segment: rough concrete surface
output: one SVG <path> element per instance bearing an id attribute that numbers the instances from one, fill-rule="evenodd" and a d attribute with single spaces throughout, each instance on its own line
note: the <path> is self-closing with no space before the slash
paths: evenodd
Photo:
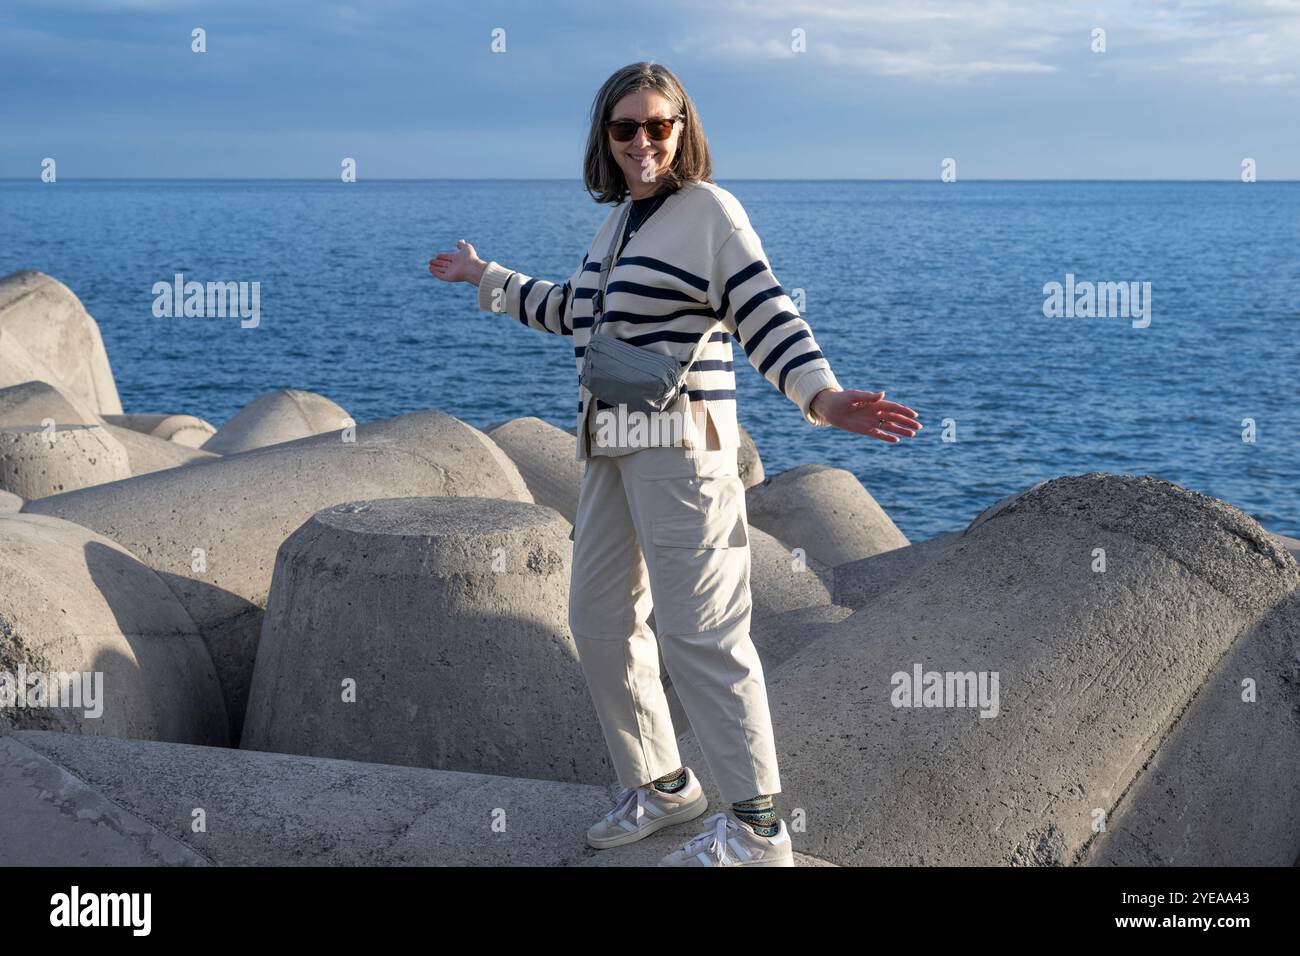
<path id="1" fill-rule="evenodd" d="M 474 497 L 428 497 L 346 503 L 317 513 L 281 545 L 263 626 L 241 746 L 250 749 L 579 782 L 604 782 L 612 771 L 566 618 L 571 552 L 567 523 L 556 510 L 533 504 Z M 355 700 L 344 700 L 343 681 L 355 681 Z"/>
<path id="2" fill-rule="evenodd" d="M 192 620 L 158 575 L 114 542 L 71 522 L 43 515 L 19 513 L 0 516 L 0 670 L 18 680 L 17 674 L 98 674 L 98 706 L 33 706 L 4 709 L 11 724 L 22 727 L 206 744 L 228 743 L 227 716 L 213 664 Z"/>
<path id="3" fill-rule="evenodd" d="M 830 567 L 905 546 L 910 543 L 865 487 L 848 471 L 815 464 L 805 464 L 768 478 L 747 490 L 747 510 L 750 523 L 774 536 L 791 548 L 800 548 L 810 556 Z"/>
<path id="4" fill-rule="evenodd" d="M 0 279 L 0 331 L 12 336 L 19 348 L 0 341 L 0 349 L 12 365 L 0 361 L 0 388 L 35 379 L 61 387 L 87 409 L 98 414 L 121 414 L 122 408 L 98 325 L 69 287 L 49 276 L 35 271 L 19 271 Z M 21 359 L 12 358 L 21 351 Z"/>
<path id="5" fill-rule="evenodd" d="M 388 866 L 654 866 L 661 857 L 695 834 L 699 818 L 619 849 L 594 850 L 585 843 L 585 830 L 613 805 L 613 790 L 608 787 L 195 746 L 100 738 L 93 740 L 59 733 L 19 732 L 0 738 L 0 866 L 59 865 Z M 833 865 L 796 852 L 797 866 Z"/>
<path id="6" fill-rule="evenodd" d="M 36 499 L 119 480 L 130 476 L 130 462 L 126 449 L 103 425 L 57 425 L 50 427 L 31 425 L 0 428 L 0 488 L 28 499 Z"/>
<path id="7" fill-rule="evenodd" d="M 750 552 L 750 586 L 754 621 L 799 608 L 827 605 L 832 602 L 833 570 L 805 552 L 799 553 L 752 523 L 747 527 Z"/>
<path id="8" fill-rule="evenodd" d="M 105 422 L 198 450 L 217 430 L 205 420 L 185 414 L 132 414 L 128 415 L 103 415 Z"/>
<path id="9" fill-rule="evenodd" d="M 1191 784 L 1199 767 L 1225 765 L 1265 793 L 1292 793 L 1298 740 L 1293 727 L 1300 681 L 1280 679 L 1294 667 L 1299 620 L 1287 599 L 1300 581 L 1295 560 L 1254 521 L 1227 504 L 1150 477 L 1090 474 L 1046 481 L 973 524 L 954 547 L 774 669 L 768 681 L 783 782 L 782 805 L 808 813 L 807 853 L 842 864 L 1056 865 L 1083 859 L 1097 809 L 1117 821 L 1136 807 L 1131 832 L 1170 832 L 1182 807 L 1211 807 L 1223 816 L 1212 826 L 1191 827 L 1173 845 L 1180 857 L 1224 863 L 1295 857 L 1300 844 L 1296 805 L 1263 797 L 1233 803 L 1229 782 Z M 999 672 L 999 716 L 982 719 L 973 707 L 894 707 L 894 673 L 909 675 L 916 663 L 926 672 Z M 1252 645 L 1263 655 L 1222 678 L 1231 685 L 1243 668 L 1261 676 L 1260 711 L 1237 710 L 1217 734 L 1205 731 L 1232 699 L 1215 682 L 1225 655 Z M 1179 752 L 1199 754 L 1177 778 L 1189 790 L 1165 806 L 1152 794 L 1157 778 L 1142 779 L 1155 756 L 1176 762 Z M 681 751 L 714 794 L 696 743 L 688 736 Z M 1278 735 L 1265 746 L 1241 750 L 1252 726 Z M 1105 549 L 1106 571 L 1096 572 L 1097 548 Z M 1246 639 L 1261 627 L 1266 635 L 1253 645 Z"/>
<path id="10" fill-rule="evenodd" d="M 0 865 L 42 864 L 60 852 L 50 846 L 83 844 L 96 862 L 115 862 L 167 852 L 179 864 L 203 861 L 218 865 L 404 866 L 409 865 L 498 866 L 563 866 L 581 862 L 597 853 L 585 844 L 585 829 L 611 806 L 606 787 L 218 748 L 34 732 L 17 732 L 0 739 L 0 792 L 10 797 L 0 815 Z M 17 843 L 17 835 L 46 824 L 51 816 L 49 779 L 60 769 L 82 783 L 56 796 L 58 805 L 87 805 L 99 818 L 66 812 L 49 845 L 40 839 Z M 52 765 L 31 768 L 34 757 L 14 748 L 16 744 Z M 195 832 L 196 810 L 202 811 L 203 832 Z M 119 809 L 115 815 L 104 810 L 104 802 Z"/>
<path id="11" fill-rule="evenodd" d="M 557 510 L 572 524 L 576 521 L 577 500 L 585 464 L 575 459 L 575 441 L 572 435 L 535 417 L 522 417 L 491 426 L 485 432 L 512 460 L 527 484 L 535 502 Z"/>
<path id="12" fill-rule="evenodd" d="M 201 445 L 202 450 L 222 455 L 229 455 L 341 430 L 353 421 L 344 409 L 325 396 L 300 389 L 281 389 L 258 397 L 238 411 Z"/>
<path id="13" fill-rule="evenodd" d="M 351 443 L 331 433 L 28 502 L 25 512 L 48 514 L 79 523 L 121 544 L 162 576 L 199 627 L 221 680 L 231 721 L 231 740 L 239 739 L 258 637 L 277 550 L 285 538 L 321 509 L 344 501 L 418 495 L 480 495 L 510 499 L 520 493 L 522 479 L 503 470 L 500 460 L 487 451 L 482 436 L 443 412 L 427 411 L 360 425 Z"/>

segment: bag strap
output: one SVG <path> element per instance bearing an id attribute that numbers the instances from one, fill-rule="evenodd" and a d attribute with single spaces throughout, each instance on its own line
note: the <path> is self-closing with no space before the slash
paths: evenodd
<path id="1" fill-rule="evenodd" d="M 605 316 L 604 303 L 604 296 L 609 274 L 612 270 L 616 247 L 622 235 L 633 203 L 629 198 L 612 237 L 607 254 L 602 260 L 596 304 L 598 308 L 598 314 L 589 336 L 594 337 Z M 711 325 L 693 347 L 690 354 L 690 359 L 682 372 L 682 382 L 685 383 L 685 377 L 693 366 L 713 330 Z"/>
<path id="2" fill-rule="evenodd" d="M 603 323 L 605 314 L 604 303 L 604 297 L 608 276 L 612 268 L 617 244 L 624 229 L 631 209 L 631 199 L 629 198 L 612 236 L 608 251 L 602 259 L 596 303 L 598 314 L 590 334 L 594 337 L 599 326 Z"/>

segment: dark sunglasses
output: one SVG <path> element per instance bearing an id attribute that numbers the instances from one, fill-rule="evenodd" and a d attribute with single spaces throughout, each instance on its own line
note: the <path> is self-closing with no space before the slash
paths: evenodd
<path id="1" fill-rule="evenodd" d="M 652 118 L 642 122 L 625 119 L 607 121 L 606 126 L 614 140 L 621 142 L 628 142 L 636 136 L 638 130 L 644 127 L 650 139 L 657 141 L 665 140 L 670 137 L 676 121 L 680 119 L 685 120 L 684 115 L 680 114 L 673 118 Z"/>

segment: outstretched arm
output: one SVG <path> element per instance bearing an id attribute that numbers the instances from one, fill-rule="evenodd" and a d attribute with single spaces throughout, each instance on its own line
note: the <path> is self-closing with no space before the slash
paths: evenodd
<path id="1" fill-rule="evenodd" d="M 508 314 L 524 325 L 537 331 L 572 336 L 571 306 L 574 282 L 586 266 L 586 258 L 573 277 L 560 284 L 532 277 L 508 269 L 494 261 L 485 261 L 478 257 L 472 245 L 460 239 L 456 252 L 441 252 L 429 262 L 429 270 L 434 276 L 447 281 L 464 281 L 478 286 L 478 306 L 482 310 Z"/>
<path id="2" fill-rule="evenodd" d="M 809 327 L 773 274 L 756 233 L 748 226 L 740 226 L 721 246 L 712 265 L 708 294 L 709 302 L 727 329 L 739 341 L 750 363 L 775 387 L 799 407 L 806 421 L 815 426 L 831 425 L 892 443 L 914 435 L 921 427 L 912 408 L 883 400 L 884 394 L 843 388 L 838 382 Z"/>

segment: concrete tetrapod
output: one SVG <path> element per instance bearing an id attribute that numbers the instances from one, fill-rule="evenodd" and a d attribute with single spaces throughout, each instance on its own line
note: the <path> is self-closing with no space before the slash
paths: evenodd
<path id="1" fill-rule="evenodd" d="M 60 449 L 36 445 L 34 453 L 27 448 L 26 480 L 36 471 L 35 484 L 48 495 L 160 470 L 209 458 L 215 455 L 110 424 L 110 420 L 130 417 L 119 415 L 99 416 L 78 407 L 71 396 L 45 381 L 30 381 L 0 389 L 0 428 L 76 425 L 92 428 L 92 432 L 75 434 L 73 444 Z M 102 436 L 111 453 L 108 457 L 96 453 L 96 444 L 89 436 Z M 117 444 L 126 456 L 126 470 L 117 467 Z M 57 436 L 55 428 L 47 428 L 43 433 L 49 447 Z"/>
<path id="2" fill-rule="evenodd" d="M 181 414 L 131 414 L 127 415 L 107 415 L 103 416 L 108 423 L 190 448 L 199 449 L 215 432 L 215 428 L 205 420 L 193 416 Z"/>
<path id="3" fill-rule="evenodd" d="M 35 514 L 7 514 L 0 516 L 0 710 L 11 726 L 191 743 L 224 744 L 228 739 L 228 722 L 215 670 L 192 620 L 155 572 L 115 543 L 74 523 Z M 92 676 L 58 687 L 58 700 L 53 695 L 59 674 Z M 35 697 L 38 675 L 48 697 Z M 81 698 L 63 696 L 65 692 L 82 692 Z"/>
<path id="4" fill-rule="evenodd" d="M 442 412 L 424 411 L 358 426 L 351 442 L 344 433 L 322 435 L 28 502 L 23 511 L 59 516 L 93 529 L 119 543 L 161 574 L 199 627 L 221 681 L 231 722 L 231 742 L 239 739 L 256 647 L 277 550 L 284 539 L 320 509 L 348 500 L 419 495 L 482 495 L 527 501 L 526 487 L 507 459 L 480 433 Z"/>
<path id="5" fill-rule="evenodd" d="M 1271 619 L 1238 640 L 1162 742 L 1159 749 L 1105 821 L 1106 827 L 1081 852 L 1081 862 L 1091 865 L 1184 866 L 1260 865 L 1289 866 L 1300 864 L 1300 733 L 1297 729 L 1297 688 L 1300 684 L 1295 622 L 1300 619 L 1300 592 L 1295 592 L 1274 608 Z"/>
<path id="6" fill-rule="evenodd" d="M 124 427 L 106 423 L 104 427 L 112 437 L 118 441 L 126 451 L 131 475 L 136 476 L 185 465 L 190 465 L 218 458 L 218 455 Z"/>
<path id="7" fill-rule="evenodd" d="M 686 827 L 668 828 L 632 846 L 600 851 L 587 847 L 584 831 L 614 804 L 609 787 L 188 745 L 27 731 L 4 735 L 0 734 L 0 866 L 650 866 L 686 837 Z M 797 865 L 827 865 L 796 854 Z M 200 810 L 207 827 L 193 826 Z"/>
<path id="8" fill-rule="evenodd" d="M 49 427 L 34 425 L 0 427 L 0 488 L 29 499 L 37 499 L 130 477 L 130 462 L 125 448 L 102 425 L 60 425 Z"/>
<path id="9" fill-rule="evenodd" d="M 586 847 L 585 829 L 612 805 L 606 787 L 218 748 L 19 731 L 0 740 L 0 865 L 431 866 L 563 866 L 581 862 L 599 852 Z M 207 827 L 196 833 L 193 825 L 196 810 L 202 810 Z"/>
<path id="10" fill-rule="evenodd" d="M 323 395 L 296 389 L 282 389 L 258 397 L 241 409 L 200 446 L 204 451 L 228 455 L 343 429 L 353 421 L 344 409 Z"/>
<path id="11" fill-rule="evenodd" d="M 52 422 L 57 425 L 99 425 L 103 422 L 93 413 L 77 405 L 68 395 L 55 386 L 43 381 L 33 380 L 5 387 L 0 387 L 0 427 L 45 425 Z"/>
<path id="12" fill-rule="evenodd" d="M 752 615 L 755 622 L 765 618 L 799 608 L 823 606 L 831 603 L 832 570 L 813 558 L 796 552 L 766 532 L 750 524 L 748 528 L 750 552 L 750 587 L 753 606 Z"/>
<path id="13" fill-rule="evenodd" d="M 53 383 L 60 380 L 55 373 L 31 355 L 21 341 L 11 332 L 0 326 L 0 387 L 9 388 L 33 382 Z M 73 404 L 85 421 L 92 421 L 96 413 L 90 405 L 70 398 Z"/>
<path id="14" fill-rule="evenodd" d="M 58 280 L 39 272 L 19 271 L 0 279 L 0 337 L 11 334 L 22 347 L 22 360 L 9 367 L 0 360 L 0 388 L 32 379 L 44 380 L 61 387 L 80 405 L 98 414 L 121 414 L 122 408 L 98 326 L 74 293 Z M 9 355 L 11 351 L 6 344 L 2 354 Z"/>
<path id="15" fill-rule="evenodd" d="M 831 567 L 908 545 L 908 540 L 863 485 L 848 471 L 815 464 L 805 464 L 768 478 L 747 490 L 747 510 L 750 523 L 773 535 L 791 548 L 801 548 L 810 556 Z"/>
<path id="16" fill-rule="evenodd" d="M 1182 858 L 1222 864 L 1294 859 L 1300 846 L 1300 742 L 1292 713 L 1300 702 L 1294 656 L 1300 616 L 1293 593 L 1300 576 L 1295 560 L 1251 518 L 1222 502 L 1156 478 L 1092 474 L 1045 481 L 972 524 L 960 542 L 778 666 L 767 679 L 786 805 L 805 809 L 810 825 L 798 849 L 841 864 L 1042 865 L 1087 862 L 1097 820 L 1135 819 L 1135 838 L 1103 859 L 1133 859 L 1132 845 L 1146 835 L 1165 839 L 1178 826 Z M 1166 764 L 1183 793 L 1166 795 L 1149 769 Z M 1258 656 L 1245 670 L 1220 671 L 1221 658 L 1249 651 Z M 1234 803 L 1222 796 L 1245 785 L 1278 795 Z M 1241 676 L 1259 678 L 1258 704 L 1242 702 Z M 1204 733 L 1214 717 L 1232 721 L 1232 733 Z M 682 756 L 702 766 L 696 743 L 689 739 Z"/>
<path id="17" fill-rule="evenodd" d="M 536 503 L 558 510 L 572 525 L 576 519 L 577 503 L 584 464 L 575 459 L 575 438 L 560 429 L 536 417 L 522 417 L 491 426 L 485 432 L 517 466 Z"/>
<path id="18" fill-rule="evenodd" d="M 888 589 L 896 587 L 906 578 L 951 548 L 961 546 L 962 532 L 948 532 L 926 540 L 839 565 L 833 571 L 835 603 L 849 607 L 860 608 Z"/>
<path id="19" fill-rule="evenodd" d="M 477 497 L 423 498 L 348 503 L 320 511 L 284 542 L 279 552 L 249 699 L 241 748 L 577 782 L 606 782 L 612 770 L 566 619 L 571 550 L 567 524 L 555 510 L 537 505 Z"/>

